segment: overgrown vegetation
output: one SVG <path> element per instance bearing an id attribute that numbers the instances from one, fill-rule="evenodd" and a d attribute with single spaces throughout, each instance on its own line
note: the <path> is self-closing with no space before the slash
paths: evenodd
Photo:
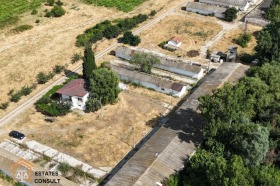
<path id="1" fill-rule="evenodd" d="M 5 174 L 0 169 L 0 179 L 1 179 L 8 182 L 9 183 L 13 184 L 13 186 L 27 186 L 23 183 L 19 182 L 15 180 L 11 177 Z"/>
<path id="2" fill-rule="evenodd" d="M 159 63 L 160 61 L 155 55 L 143 52 L 136 52 L 132 57 L 130 61 L 130 63 L 138 65 L 140 67 L 140 71 L 147 73 L 151 73 L 152 66 Z"/>
<path id="3" fill-rule="evenodd" d="M 237 18 L 238 10 L 236 8 L 232 7 L 231 7 L 227 9 L 224 14 L 225 14 L 225 20 L 230 22 L 236 19 Z"/>
<path id="4" fill-rule="evenodd" d="M 144 14 L 140 14 L 131 18 L 120 19 L 112 21 L 106 20 L 98 24 L 91 28 L 87 29 L 84 33 L 77 36 L 76 41 L 76 46 L 80 47 L 81 46 L 91 45 L 91 44 L 95 43 L 100 40 L 104 37 L 108 39 L 115 38 L 119 36 L 119 34 L 120 34 L 126 31 L 130 30 L 138 25 L 138 24 L 143 22 L 148 19 L 148 16 Z"/>
<path id="5" fill-rule="evenodd" d="M 202 115 L 207 121 L 207 125 L 203 131 L 204 141 L 195 154 L 186 164 L 184 168 L 176 174 L 171 176 L 166 182 L 168 186 L 205 185 L 216 185 L 220 186 L 229 185 L 280 185 L 280 162 L 279 158 L 280 154 L 280 96 L 280 59 L 274 60 L 268 60 L 266 55 L 259 67 L 252 67 L 247 74 L 247 76 L 243 78 L 235 85 L 225 84 L 223 88 L 213 91 L 212 95 L 206 95 L 198 99 L 200 103 L 199 108 Z M 276 55 L 280 52 L 278 50 L 271 50 L 268 57 Z M 272 23 L 264 28 L 263 32 L 277 24 Z M 270 46 L 274 46 L 277 40 L 269 41 Z"/>
<path id="6" fill-rule="evenodd" d="M 133 35 L 131 31 L 126 31 L 123 36 L 123 37 L 119 39 L 119 42 L 121 42 L 125 44 L 127 44 L 133 46 L 137 46 L 141 41 L 140 37 L 138 36 Z"/>
<path id="7" fill-rule="evenodd" d="M 271 5 L 269 9 L 267 11 L 265 15 L 266 18 L 271 21 L 280 21 L 280 0 L 273 0 Z"/>
<path id="8" fill-rule="evenodd" d="M 49 116 L 60 116 L 65 115 L 70 112 L 70 104 L 67 102 L 60 101 L 60 99 L 58 95 L 57 96 L 56 91 L 63 87 L 63 85 L 56 85 L 50 90 L 41 98 L 35 103 L 37 111 Z"/>
<path id="9" fill-rule="evenodd" d="M 76 177 L 79 177 L 85 179 L 85 178 L 90 180 L 93 181 L 96 179 L 91 175 L 90 174 L 83 171 L 81 167 L 81 166 L 72 167 L 67 163 L 59 163 L 58 168 L 58 169 L 62 174 L 62 175 L 68 179 L 73 181 L 74 180 L 78 178 Z"/>
<path id="10" fill-rule="evenodd" d="M 252 38 L 252 35 L 249 33 L 242 33 L 242 35 L 241 33 L 237 39 L 236 38 L 236 43 L 242 47 L 242 48 L 246 48 L 249 41 L 250 42 Z"/>
<path id="11" fill-rule="evenodd" d="M 54 7 L 49 11 L 47 11 L 45 16 L 48 17 L 59 17 L 63 16 L 66 12 L 62 7 L 58 5 L 54 5 Z"/>
<path id="12" fill-rule="evenodd" d="M 99 6 L 111 7 L 115 7 L 119 10 L 126 12 L 133 10 L 133 8 L 141 4 L 147 0 L 125 0 L 127 1 L 119 0 L 84 0 L 85 2 Z"/>

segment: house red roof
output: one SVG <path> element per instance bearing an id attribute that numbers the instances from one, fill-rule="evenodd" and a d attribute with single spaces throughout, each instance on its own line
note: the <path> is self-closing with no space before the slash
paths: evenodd
<path id="1" fill-rule="evenodd" d="M 74 79 L 69 82 L 61 88 L 55 92 L 63 95 L 72 96 L 76 96 L 81 97 L 85 96 L 88 92 L 86 89 L 86 80 L 82 79 Z"/>
<path id="2" fill-rule="evenodd" d="M 180 43 L 181 41 L 181 39 L 177 37 L 172 37 L 172 39 L 171 37 L 169 41 L 173 41 L 177 43 Z"/>

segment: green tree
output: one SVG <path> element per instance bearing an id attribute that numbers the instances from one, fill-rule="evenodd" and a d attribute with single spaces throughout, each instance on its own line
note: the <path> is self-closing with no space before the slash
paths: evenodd
<path id="1" fill-rule="evenodd" d="M 134 64 L 139 65 L 141 71 L 147 73 L 151 73 L 152 66 L 156 64 L 160 63 L 160 60 L 155 56 L 151 54 L 142 52 L 138 52 L 134 54 L 131 59 L 130 62 Z"/>
<path id="2" fill-rule="evenodd" d="M 237 18 L 237 16 L 238 10 L 236 8 L 232 7 L 231 7 L 227 9 L 224 14 L 225 14 L 225 20 L 230 22 Z"/>
<path id="3" fill-rule="evenodd" d="M 104 31 L 103 33 L 106 38 L 109 39 L 116 38 L 121 32 L 120 28 L 118 26 L 112 25 L 113 26 L 108 26 Z"/>
<path id="4" fill-rule="evenodd" d="M 272 61 L 274 60 L 278 62 L 279 64 L 280 60 L 280 21 L 273 21 L 265 27 L 259 34 L 259 39 L 258 37 L 256 49 L 258 55 L 262 60 L 263 58 L 263 62 L 264 62 L 266 58 L 268 61 Z"/>
<path id="5" fill-rule="evenodd" d="M 122 43 L 131 45 L 132 46 L 137 46 L 141 41 L 140 37 L 138 36 L 134 36 L 131 31 L 126 31 L 128 32 L 125 32 L 123 36 L 120 40 Z"/>
<path id="6" fill-rule="evenodd" d="M 91 45 L 89 45 L 85 47 L 83 61 L 83 77 L 88 80 L 89 80 L 92 74 L 93 70 L 95 70 L 97 67 L 95 61 L 95 59 L 94 54 L 92 50 Z"/>
<path id="7" fill-rule="evenodd" d="M 47 0 L 47 2 L 49 6 L 53 6 L 55 2 L 55 0 Z"/>
<path id="8" fill-rule="evenodd" d="M 247 47 L 247 43 L 251 41 L 252 37 L 252 35 L 247 33 L 242 33 L 244 34 L 240 34 L 236 41 L 236 43 L 242 47 L 242 48 L 246 48 Z"/>
<path id="9" fill-rule="evenodd" d="M 98 68 L 92 72 L 92 74 L 90 78 L 90 90 L 92 98 L 96 98 L 97 100 L 101 100 L 101 103 L 105 105 L 110 103 L 111 104 L 117 101 L 118 95 L 120 91 L 118 87 L 119 81 L 119 80 L 116 74 L 112 71 L 106 68 Z"/>
<path id="10" fill-rule="evenodd" d="M 101 108 L 101 104 L 100 100 L 99 100 L 95 98 L 89 98 L 89 99 L 86 103 L 86 112 L 94 112 L 100 109 Z"/>

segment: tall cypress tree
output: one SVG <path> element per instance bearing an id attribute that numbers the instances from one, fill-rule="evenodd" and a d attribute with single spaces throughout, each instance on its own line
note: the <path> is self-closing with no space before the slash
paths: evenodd
<path id="1" fill-rule="evenodd" d="M 97 68 L 95 61 L 95 59 L 94 54 L 90 45 L 86 46 L 85 48 L 83 60 L 83 77 L 88 80 L 89 80 L 91 75 L 92 75 L 92 71 Z"/>

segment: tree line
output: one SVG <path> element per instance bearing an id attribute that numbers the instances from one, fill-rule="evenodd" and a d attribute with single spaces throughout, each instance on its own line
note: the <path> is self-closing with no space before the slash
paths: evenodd
<path id="1" fill-rule="evenodd" d="M 253 67 L 247 72 L 247 76 L 243 78 L 235 85 L 226 84 L 220 89 L 214 90 L 212 94 L 203 96 L 199 99 L 200 103 L 199 107 L 201 114 L 207 121 L 207 126 L 203 129 L 204 141 L 197 151 L 186 164 L 183 169 L 165 180 L 165 184 L 169 186 L 202 185 L 217 185 L 221 186 L 228 185 L 280 185 L 280 89 L 280 71 L 279 46 L 279 36 L 280 30 L 279 21 L 273 21 L 260 32 L 256 49 L 257 55 L 261 61 L 260 66 Z"/>

